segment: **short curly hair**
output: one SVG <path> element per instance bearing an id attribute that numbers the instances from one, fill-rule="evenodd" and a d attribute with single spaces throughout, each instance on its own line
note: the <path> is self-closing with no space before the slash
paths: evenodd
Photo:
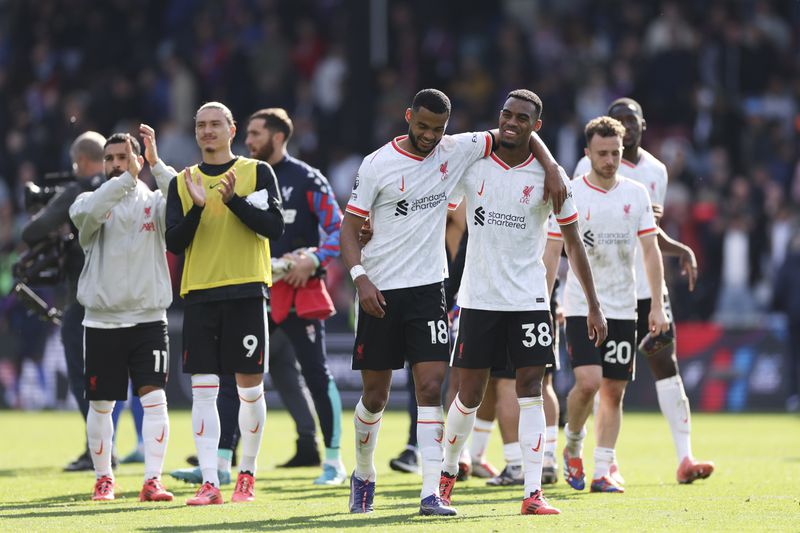
<path id="1" fill-rule="evenodd" d="M 600 116 L 589 121 L 586 125 L 584 131 L 587 147 L 592 139 L 596 134 L 602 137 L 611 137 L 616 136 L 622 138 L 625 134 L 625 128 L 621 122 L 608 116 Z"/>

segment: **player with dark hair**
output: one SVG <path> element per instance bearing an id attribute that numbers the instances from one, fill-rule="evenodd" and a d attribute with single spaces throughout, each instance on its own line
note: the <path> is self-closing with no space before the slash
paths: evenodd
<path id="1" fill-rule="evenodd" d="M 192 375 L 192 424 L 203 483 L 195 496 L 186 501 L 188 505 L 222 504 L 216 458 L 220 435 L 220 421 L 216 403 L 221 374 L 235 374 L 240 405 L 238 418 L 242 444 L 242 456 L 232 502 L 254 501 L 256 462 L 266 417 L 263 382 L 268 356 L 268 322 L 266 308 L 271 280 L 270 241 L 281 237 L 284 227 L 280 195 L 274 173 L 267 163 L 232 155 L 231 145 L 236 129 L 230 110 L 220 102 L 209 102 L 200 107 L 195 118 L 196 140 L 202 152 L 202 163 L 189 168 L 170 183 L 167 210 L 167 248 L 174 253 L 186 253 L 180 292 L 186 303 L 183 328 L 183 371 Z"/>
<path id="2" fill-rule="evenodd" d="M 533 193 L 544 186 L 544 169 L 535 159 L 526 139 L 541 127 L 542 104 L 538 96 L 526 89 L 510 92 L 499 115 L 499 147 L 491 156 L 472 165 L 453 193 L 454 201 L 465 199 L 470 229 L 464 272 L 458 298 L 461 313 L 458 336 L 451 360 L 459 375 L 458 392 L 449 408 L 445 437 L 445 450 L 440 482 L 441 498 L 449 505 L 458 470 L 458 459 L 472 429 L 492 371 L 510 368 L 515 371 L 516 393 L 519 410 L 518 432 L 524 475 L 522 514 L 560 514 L 542 496 L 541 481 L 546 425 L 543 403 L 542 385 L 546 367 L 554 364 L 554 335 L 546 273 L 542 258 L 547 238 L 547 221 L 553 209 L 551 203 L 539 200 Z M 591 271 L 577 228 L 577 210 L 570 194 L 556 219 L 567 237 L 567 252 L 589 303 L 585 326 L 588 339 L 595 339 L 597 346 L 604 341 L 606 326 L 595 290 Z M 563 184 L 570 186 L 566 174 L 562 173 Z"/>
<path id="3" fill-rule="evenodd" d="M 651 154 L 641 147 L 642 134 L 646 129 L 646 124 L 640 104 L 631 98 L 619 98 L 609 105 L 609 115 L 622 123 L 625 128 L 622 159 L 617 173 L 645 186 L 650 196 L 655 221 L 658 228 L 658 244 L 664 256 L 678 256 L 683 274 L 688 277 L 689 290 L 694 290 L 697 274 L 697 265 L 694 253 L 690 247 L 671 238 L 658 225 L 662 215 L 668 182 L 668 174 L 665 166 Z M 676 476 L 679 483 L 687 483 L 710 476 L 714 469 L 713 462 L 697 461 L 693 458 L 691 447 L 690 407 L 679 372 L 676 353 L 675 328 L 666 284 L 662 283 L 665 312 L 670 323 L 670 329 L 661 343 L 663 349 L 651 353 L 642 352 L 656 380 L 656 391 L 661 412 L 667 420 L 673 439 L 679 464 Z M 636 270 L 637 314 L 639 318 L 637 326 L 638 338 L 641 343 L 647 335 L 647 324 L 644 318 L 648 316 L 651 306 L 651 294 L 644 271 L 641 248 L 637 248 Z M 587 171 L 590 162 L 584 157 L 577 165 L 574 176 L 581 175 Z M 622 478 L 615 462 L 611 468 L 612 476 L 619 482 Z M 595 420 L 599 423 L 602 419 L 601 413 Z"/>
<path id="4" fill-rule="evenodd" d="M 111 415 L 115 402 L 127 400 L 129 376 L 132 381 L 134 394 L 141 398 L 144 410 L 143 431 L 145 478 L 139 501 L 170 501 L 174 498 L 163 486 L 160 479 L 169 433 L 165 387 L 168 370 L 168 345 L 166 311 L 171 302 L 170 278 L 166 259 L 164 232 L 166 205 L 165 193 L 173 173 L 165 167 L 152 167 L 160 188 L 154 192 L 137 179 L 143 163 L 138 141 L 128 134 L 113 134 L 106 142 L 104 148 L 104 164 L 107 181 L 94 191 L 80 194 L 70 208 L 70 216 L 79 231 L 80 244 L 87 256 L 78 285 L 77 298 L 85 306 L 84 331 L 86 391 L 90 406 L 87 422 L 87 434 L 97 479 L 92 499 L 104 501 L 113 500 L 115 485 L 111 464 L 114 428 Z M 142 124 L 150 162 L 156 160 L 153 130 Z"/>
<path id="5" fill-rule="evenodd" d="M 445 505 L 438 494 L 444 420 L 441 404 L 442 387 L 449 357 L 448 317 L 444 299 L 443 281 L 447 274 L 445 243 L 445 222 L 448 198 L 471 163 L 490 155 L 498 132 L 470 133 L 448 136 L 444 134 L 449 118 L 450 105 L 448 96 L 434 88 L 419 91 L 404 115 L 409 126 L 408 134 L 394 139 L 365 158 L 356 177 L 342 226 L 341 237 L 342 255 L 358 291 L 357 326 L 352 368 L 362 371 L 363 393 L 355 411 L 356 466 L 351 478 L 350 510 L 354 513 L 372 512 L 375 487 L 374 452 L 381 419 L 388 397 L 393 369 L 401 369 L 407 360 L 412 366 L 418 407 L 417 436 L 421 457 L 423 478 L 420 511 L 424 515 L 455 515 L 455 510 Z M 559 211 L 567 192 L 555 162 L 537 136 L 531 136 L 529 142 L 540 161 L 544 161 L 549 176 L 542 195 L 552 194 L 554 204 Z M 368 216 L 375 235 L 362 250 L 358 237 L 363 222 Z"/>
<path id="6" fill-rule="evenodd" d="M 285 227 L 284 235 L 271 246 L 272 260 L 284 260 L 291 268 L 274 284 L 270 320 L 271 331 L 278 328 L 288 336 L 297 358 L 272 355 L 270 362 L 273 383 L 283 380 L 285 375 L 277 372 L 298 362 L 314 403 L 324 438 L 325 454 L 322 473 L 314 484 L 335 485 L 346 481 L 346 472 L 340 456 L 341 416 L 341 401 L 335 381 L 327 366 L 324 316 L 306 316 L 302 302 L 310 296 L 322 298 L 327 296 L 324 284 L 325 268 L 339 253 L 339 237 L 342 215 L 328 182 L 320 171 L 287 154 L 287 145 L 293 132 L 293 122 L 283 108 L 261 109 L 252 114 L 248 122 L 246 144 L 252 157 L 269 163 L 275 171 L 283 200 Z M 275 385 L 282 393 L 296 381 Z M 320 232 L 326 235 L 320 243 Z M 297 395 L 301 394 L 300 388 L 295 386 Z"/>
<path id="7" fill-rule="evenodd" d="M 663 281 L 662 259 L 656 239 L 657 232 L 647 191 L 642 185 L 617 174 L 622 154 L 622 140 L 626 130 L 618 120 L 604 116 L 592 120 L 585 127 L 586 155 L 591 162 L 591 171 L 573 181 L 573 190 L 580 217 L 582 236 L 597 284 L 597 290 L 604 313 L 608 319 L 608 339 L 600 346 L 586 342 L 585 322 L 587 303 L 572 271 L 568 272 L 563 303 L 567 323 L 566 330 L 568 351 L 576 381 L 567 398 L 568 421 L 565 430 L 567 442 L 564 452 L 565 479 L 576 491 L 585 488 L 582 458 L 584 424 L 591 411 L 594 397 L 599 391 L 601 400 L 594 456 L 595 472 L 591 485 L 591 492 L 624 492 L 623 487 L 610 476 L 609 469 L 615 458 L 615 447 L 622 421 L 622 401 L 627 384 L 635 378 L 636 319 L 636 300 L 634 267 L 637 241 L 641 244 L 647 281 L 658 303 L 653 305 L 647 319 L 648 331 L 656 335 L 667 331 L 668 324 L 661 301 L 661 285 Z M 561 253 L 561 232 L 552 224 L 544 261 L 555 266 Z"/>

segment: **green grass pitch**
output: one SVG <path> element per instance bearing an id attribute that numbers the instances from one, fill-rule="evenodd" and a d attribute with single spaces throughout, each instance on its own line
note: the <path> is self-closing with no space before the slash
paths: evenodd
<path id="1" fill-rule="evenodd" d="M 695 415 L 693 422 L 695 456 L 715 460 L 717 469 L 710 479 L 681 487 L 675 481 L 676 458 L 666 423 L 659 414 L 626 413 L 617 453 L 626 482 L 626 494 L 591 494 L 573 491 L 562 480 L 545 494 L 563 513 L 553 517 L 519 516 L 522 487 L 498 488 L 485 486 L 483 480 L 474 479 L 457 484 L 453 497 L 460 516 L 450 519 L 417 516 L 420 477 L 390 471 L 387 461 L 404 447 L 407 418 L 403 412 L 387 413 L 381 429 L 377 452 L 378 484 L 373 515 L 350 515 L 347 511 L 348 487 L 314 487 L 311 483 L 318 469 L 275 469 L 274 464 L 285 461 L 294 451 L 294 429 L 286 412 L 270 411 L 268 415 L 257 479 L 256 503 L 189 508 L 183 503 L 196 489 L 165 476 L 165 484 L 177 496 L 171 504 L 139 503 L 137 498 L 142 481 L 142 465 L 122 465 L 117 472 L 117 501 L 108 503 L 90 502 L 93 473 L 62 473 L 60 468 L 75 456 L 83 439 L 77 413 L 49 412 L 38 413 L 0 412 L 0 531 L 261 531 L 294 530 L 332 531 L 355 530 L 386 531 L 518 531 L 534 529 L 544 531 L 752 531 L 757 530 L 800 531 L 800 420 L 789 415 Z M 194 451 L 188 411 L 171 412 L 171 434 L 165 470 L 184 467 L 184 457 Z M 119 449 L 123 454 L 131 450 L 134 442 L 132 421 L 127 411 L 120 420 Z M 343 456 L 349 469 L 354 465 L 350 411 L 345 414 Z M 503 464 L 499 435 L 492 436 L 489 459 L 498 466 Z M 586 442 L 587 468 L 591 474 L 592 431 Z M 222 493 L 228 501 L 233 488 L 225 485 Z"/>

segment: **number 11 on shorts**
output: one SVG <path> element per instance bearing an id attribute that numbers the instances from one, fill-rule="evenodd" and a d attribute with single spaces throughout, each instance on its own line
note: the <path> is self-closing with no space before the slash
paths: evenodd
<path id="1" fill-rule="evenodd" d="M 168 369 L 168 364 L 167 351 L 163 350 L 159 350 L 155 349 L 157 350 L 153 350 L 154 360 L 154 372 L 161 372 L 166 373 Z"/>

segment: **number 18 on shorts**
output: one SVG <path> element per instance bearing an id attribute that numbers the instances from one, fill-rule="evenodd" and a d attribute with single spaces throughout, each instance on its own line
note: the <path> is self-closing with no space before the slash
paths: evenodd
<path id="1" fill-rule="evenodd" d="M 451 360 L 452 366 L 463 368 L 502 370 L 508 368 L 512 369 L 535 366 L 549 366 L 555 363 L 552 321 L 550 311 L 496 311 L 462 308 L 458 336 Z"/>

